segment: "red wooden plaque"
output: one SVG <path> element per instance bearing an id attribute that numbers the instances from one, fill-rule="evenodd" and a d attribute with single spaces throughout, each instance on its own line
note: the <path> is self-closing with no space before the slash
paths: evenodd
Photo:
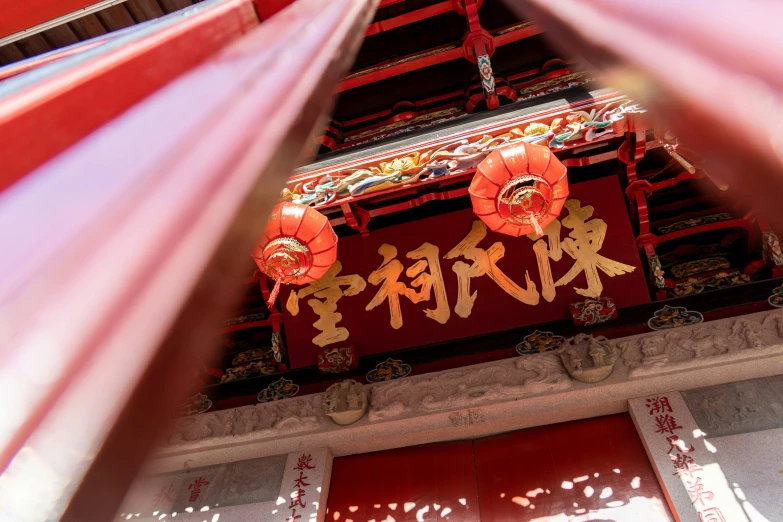
<path id="1" fill-rule="evenodd" d="M 362 356 L 473 336 L 570 317 L 568 304 L 587 299 L 574 290 L 589 288 L 584 272 L 564 249 L 559 260 L 549 258 L 553 281 L 557 282 L 573 268 L 578 273 L 571 281 L 555 288 L 551 301 L 545 299 L 533 240 L 525 236 L 516 238 L 488 231 L 475 248 L 491 253 L 500 242 L 506 251 L 496 262 L 496 268 L 530 297 L 532 286 L 526 279 L 526 271 L 538 295 L 538 304 L 526 304 L 508 293 L 487 274 L 470 277 L 468 290 L 463 276 L 463 306 L 466 296 L 476 295 L 468 316 L 463 307 L 458 314 L 458 290 L 461 281 L 454 269 L 463 270 L 477 263 L 465 257 L 443 258 L 446 254 L 465 239 L 478 219 L 469 209 L 373 231 L 369 237 L 351 236 L 339 240 L 338 259 L 342 266 L 336 277 L 355 276 L 343 280 L 343 294 L 325 289 L 314 293 L 305 287 L 289 287 L 281 292 L 291 367 L 296 368 L 315 365 L 320 351 L 331 346 L 354 345 Z M 570 200 L 579 200 L 584 214 L 588 205 L 594 207 L 592 216 L 583 220 L 584 226 L 594 231 L 600 219 L 607 224 L 602 246 L 598 249 L 599 233 L 590 233 L 586 240 L 571 242 L 581 249 L 594 250 L 605 259 L 626 265 L 625 272 L 611 277 L 598 267 L 597 272 L 602 288 L 600 295 L 611 297 L 619 308 L 649 302 L 649 295 L 620 185 L 615 177 L 607 177 L 571 186 Z M 371 277 L 385 262 L 378 249 L 385 244 L 396 247 L 396 258 L 403 268 L 397 279 L 411 295 L 422 289 L 411 285 L 418 274 L 437 274 L 429 260 L 409 258 L 406 254 L 420 248 L 425 242 L 437 247 L 449 317 L 444 317 L 445 305 L 437 306 L 436 291 L 438 276 L 428 278 L 434 282 L 430 298 L 416 303 L 408 295 L 396 293 L 400 311 L 396 325 L 392 325 L 390 300 L 376 295 L 384 284 L 383 277 Z M 561 243 L 576 232 L 566 220 L 571 212 L 564 209 L 559 218 Z M 292 291 L 298 291 L 297 315 L 285 309 Z M 422 271 L 412 270 L 411 278 L 405 273 L 413 264 L 425 262 L 428 266 Z M 390 260 L 384 275 L 400 270 L 400 265 Z M 321 331 L 338 315 L 339 319 L 331 333 Z M 367 285 L 352 296 L 349 290 L 349 279 L 355 290 L 362 286 L 359 278 Z M 484 254 L 472 249 L 473 258 L 480 259 Z M 323 347 L 313 342 L 320 334 Z M 337 310 L 329 311 L 330 297 Z M 393 254 L 393 250 L 386 246 L 384 252 Z M 374 300 L 381 302 L 367 310 Z M 321 317 L 315 313 L 313 306 L 320 311 Z"/>

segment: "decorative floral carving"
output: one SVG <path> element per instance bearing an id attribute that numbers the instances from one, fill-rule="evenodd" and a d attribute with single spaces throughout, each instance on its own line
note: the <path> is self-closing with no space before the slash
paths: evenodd
<path id="1" fill-rule="evenodd" d="M 255 405 L 217 411 L 181 418 L 167 440 L 170 445 L 182 444 L 213 437 L 229 437 L 257 433 L 259 437 L 277 437 L 301 432 L 322 430 L 331 423 L 323 412 L 321 406 L 322 396 L 318 394 L 275 402 L 262 403 Z"/>
<path id="2" fill-rule="evenodd" d="M 538 354 L 525 357 L 482 364 L 467 369 L 449 370 L 433 375 L 424 375 L 393 382 L 379 384 L 374 387 L 369 419 L 373 422 L 397 417 L 405 413 L 421 411 L 439 411 L 465 408 L 483 404 L 522 397 L 550 391 L 566 389 L 572 385 L 555 354 Z"/>
<path id="3" fill-rule="evenodd" d="M 366 374 L 366 378 L 369 383 L 388 381 L 388 380 L 397 379 L 407 376 L 412 370 L 411 366 L 393 358 L 388 358 L 387 360 L 375 366 L 377 367 Z"/>
<path id="4" fill-rule="evenodd" d="M 220 380 L 220 384 L 225 383 L 238 381 L 273 374 L 275 370 L 274 360 L 268 360 L 256 361 L 234 366 L 226 369 L 224 374 Z"/>
<path id="5" fill-rule="evenodd" d="M 223 326 L 227 327 L 245 323 L 262 321 L 266 320 L 268 316 L 268 312 L 259 312 L 261 313 L 248 314 L 228 319 L 223 322 Z"/>
<path id="6" fill-rule="evenodd" d="M 707 291 L 742 285 L 750 282 L 751 280 L 749 276 L 739 271 L 731 272 L 720 272 L 708 277 L 693 277 L 676 284 L 673 289 L 667 289 L 668 294 L 679 297 L 701 293 Z"/>
<path id="7" fill-rule="evenodd" d="M 599 297 L 585 300 L 585 301 L 569 304 L 569 306 L 574 324 L 578 326 L 587 326 L 602 323 L 617 317 L 617 309 L 613 299 L 606 297 Z"/>
<path id="8" fill-rule="evenodd" d="M 565 338 L 548 331 L 541 331 L 537 330 L 530 334 L 525 336 L 521 342 L 516 346 L 516 352 L 520 355 L 526 355 L 546 352 L 559 349 L 565 341 Z"/>
<path id="9" fill-rule="evenodd" d="M 569 378 L 556 353 L 543 353 L 374 384 L 369 414 L 370 422 L 446 413 L 447 425 L 458 426 L 482 422 L 491 415 L 485 405 L 514 402 L 521 398 L 550 393 L 560 393 L 576 386 Z M 617 349 L 619 368 L 615 370 L 614 382 L 699 368 L 708 368 L 756 359 L 775 360 L 783 355 L 783 312 L 775 310 L 733 319 L 725 319 L 659 332 L 652 332 L 610 342 Z M 213 438 L 208 444 L 220 447 L 233 443 L 232 437 L 252 434 L 253 440 L 271 442 L 295 435 L 315 435 L 337 428 L 323 410 L 323 393 L 183 417 L 178 420 L 168 442 L 172 446 L 194 443 Z M 783 378 L 776 385 L 782 401 L 775 411 L 777 417 L 783 419 Z M 749 418 L 753 411 L 745 412 Z M 171 452 L 182 451 L 176 447 Z"/>
<path id="10" fill-rule="evenodd" d="M 351 346 L 345 347 L 329 348 L 318 353 L 318 366 L 320 370 L 325 373 L 339 373 L 347 371 L 357 365 L 357 360 L 355 347 Z"/>
<path id="11" fill-rule="evenodd" d="M 772 231 L 766 231 L 762 233 L 763 253 L 764 258 L 767 264 L 775 266 L 783 266 L 783 254 L 777 235 Z"/>
<path id="12" fill-rule="evenodd" d="M 627 101 L 622 103 L 611 102 L 599 110 L 585 111 L 573 111 L 548 123 L 539 122 L 528 124 L 525 129 L 515 128 L 495 136 L 485 135 L 474 141 L 462 140 L 448 144 L 434 151 L 417 152 L 369 167 L 327 174 L 318 179 L 296 184 L 291 190 L 285 189 L 281 198 L 297 203 L 322 207 L 346 198 L 389 189 L 462 172 L 474 168 L 491 152 L 497 147 L 523 142 L 547 144 L 552 150 L 591 141 L 613 133 L 613 124 L 625 118 L 625 114 L 646 112 L 639 106 Z"/>
<path id="13" fill-rule="evenodd" d="M 729 260 L 724 257 L 710 257 L 710 258 L 695 260 L 675 265 L 671 267 L 672 274 L 678 279 L 706 272 L 729 268 L 732 266 Z"/>
<path id="14" fill-rule="evenodd" d="M 280 379 L 272 383 L 258 394 L 257 398 L 259 402 L 264 402 L 275 401 L 295 396 L 299 390 L 299 386 L 295 384 L 291 380 L 281 377 Z"/>
<path id="15" fill-rule="evenodd" d="M 692 218 L 680 221 L 664 226 L 658 228 L 657 230 L 658 234 L 663 235 L 677 231 L 713 223 L 734 219 L 730 213 L 719 213 Z"/>
<path id="16" fill-rule="evenodd" d="M 663 271 L 660 258 L 656 255 L 647 255 L 649 272 L 653 286 L 658 289 L 664 289 L 666 286 L 664 276 L 664 271 Z"/>
<path id="17" fill-rule="evenodd" d="M 286 348 L 283 342 L 280 332 L 273 332 L 271 336 L 271 340 L 272 348 L 273 355 L 276 362 L 280 363 L 284 360 L 286 353 Z"/>
<path id="18" fill-rule="evenodd" d="M 477 63 L 482 83 L 483 89 L 487 96 L 495 95 L 495 82 L 492 68 L 489 56 L 487 55 L 482 55 L 477 57 Z"/>
<path id="19" fill-rule="evenodd" d="M 768 299 L 768 303 L 772 306 L 778 308 L 783 308 L 783 285 L 773 288 L 772 295 Z"/>
<path id="20" fill-rule="evenodd" d="M 702 314 L 696 311 L 692 311 L 688 310 L 684 307 L 673 307 L 666 304 L 663 308 L 655 312 L 653 317 L 648 320 L 648 325 L 651 330 L 662 330 L 691 325 L 703 322 L 703 318 Z"/>
<path id="21" fill-rule="evenodd" d="M 261 360 L 266 360 L 270 361 L 272 359 L 269 348 L 258 348 L 244 351 L 237 354 L 232 358 L 231 365 L 238 365 Z M 274 364 L 272 361 L 272 368 L 274 371 Z"/>
<path id="22" fill-rule="evenodd" d="M 210 409 L 213 403 L 206 395 L 199 393 L 187 399 L 182 406 L 181 415 L 185 416 L 203 413 Z"/>
<path id="23" fill-rule="evenodd" d="M 761 323 L 747 318 L 738 318 L 731 321 L 718 321 L 670 330 L 665 333 L 655 332 L 617 341 L 617 346 L 620 350 L 623 363 L 629 370 L 629 377 L 637 377 L 657 373 L 665 373 L 689 368 L 704 364 L 705 358 L 729 361 L 758 357 L 767 354 L 777 354 L 783 352 L 783 346 L 779 343 L 783 335 L 783 315 L 775 313 L 768 313 Z"/>

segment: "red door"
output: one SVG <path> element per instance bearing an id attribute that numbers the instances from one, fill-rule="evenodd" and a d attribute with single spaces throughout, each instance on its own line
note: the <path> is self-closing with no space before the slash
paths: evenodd
<path id="1" fill-rule="evenodd" d="M 621 414 L 518 431 L 488 438 L 411 447 L 334 459 L 326 520 L 338 522 L 421 522 L 425 521 L 494 522 L 514 521 L 547 522 L 580 522 L 589 520 L 623 522 L 670 522 L 674 521 L 629 414 Z"/>
<path id="2" fill-rule="evenodd" d="M 519 431 L 473 441 L 477 481 L 482 520 L 496 522 L 514 521 L 557 522 L 592 520 L 624 522 L 669 522 L 673 520 L 661 489 L 629 414 L 618 414 Z"/>

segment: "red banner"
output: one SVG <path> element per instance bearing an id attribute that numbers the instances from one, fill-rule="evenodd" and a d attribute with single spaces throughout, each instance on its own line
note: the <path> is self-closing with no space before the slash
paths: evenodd
<path id="1" fill-rule="evenodd" d="M 368 237 L 354 236 L 339 239 L 338 260 L 323 279 L 304 287 L 285 289 L 281 294 L 291 368 L 316 365 L 318 352 L 328 348 L 353 345 L 362 356 L 446 341 L 567 318 L 570 304 L 599 296 L 612 298 L 618 308 L 649 302 L 649 294 L 619 182 L 615 177 L 607 177 L 570 186 L 570 197 L 558 220 L 546 228 L 544 238 L 513 237 L 489 231 L 470 208 L 374 231 Z"/>

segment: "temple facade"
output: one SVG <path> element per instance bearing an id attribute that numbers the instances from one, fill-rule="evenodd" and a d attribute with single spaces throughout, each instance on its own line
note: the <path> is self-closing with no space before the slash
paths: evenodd
<path id="1" fill-rule="evenodd" d="M 256 204 L 232 208 L 249 225 L 210 260 L 182 255 L 195 265 L 241 266 L 241 299 L 196 292 L 204 309 L 225 302 L 217 331 L 191 309 L 190 323 L 138 339 L 141 344 L 181 345 L 174 367 L 189 395 L 126 494 L 113 520 L 245 522 L 332 522 L 474 521 L 783 522 L 780 498 L 783 461 L 783 255 L 772 219 L 733 192 L 732 183 L 712 170 L 709 160 L 686 148 L 658 114 L 587 63 L 565 53 L 540 25 L 498 0 L 415 0 L 339 1 L 321 9 L 298 2 L 128 0 L 59 18 L 31 34 L 0 27 L 0 100 L 22 100 L 69 77 L 81 90 L 69 102 L 70 91 L 37 93 L 42 121 L 20 112 L 0 121 L 8 150 L 33 132 L 32 120 L 59 126 L 45 104 L 56 98 L 71 119 L 52 141 L 7 159 L 0 183 L 13 192 L 31 172 L 58 163 L 81 173 L 80 160 L 109 165 L 130 158 L 117 180 L 132 179 L 135 154 L 142 158 L 134 187 L 188 187 L 203 198 L 170 222 L 229 222 L 209 204 L 252 185 L 241 176 L 221 186 L 226 172 L 267 153 L 270 178 Z M 124 121 L 139 137 L 146 122 L 179 109 L 180 128 L 163 126 L 149 149 L 121 149 Z M 299 141 L 275 141 L 258 122 L 282 108 L 293 127 L 316 127 Z M 350 56 L 358 48 L 351 68 L 340 72 L 333 104 L 311 101 L 328 97 L 308 75 Z M 301 34 L 301 44 L 276 48 L 251 28 L 284 21 Z M 122 100 L 86 102 L 100 81 L 131 84 Z M 199 70 L 214 106 L 184 110 L 196 92 L 185 79 Z M 191 280 L 175 270 L 165 294 L 174 302 Z M 138 207 L 160 196 L 162 216 L 182 193 L 139 195 Z M 7 510 L 13 520 L 25 519 L 28 499 L 18 496 Z M 281 83 L 255 84 L 251 73 L 271 69 Z M 158 83 L 131 82 L 137 72 L 155 69 Z M 197 184 L 189 174 L 203 168 L 215 176 Z M 174 51 L 189 63 L 159 65 Z M 118 183 L 106 201 L 134 191 Z M 157 40 L 168 42 L 162 54 L 146 55 Z M 314 85 L 306 96 L 295 89 L 299 81 Z M 184 228 L 170 231 L 180 239 L 196 233 Z M 246 96 L 252 110 L 232 112 Z M 139 266 L 165 266 L 152 256 Z M 92 218 L 110 212 L 96 204 Z M 314 58 L 300 65 L 294 52 Z M 233 79 L 218 89 L 220 74 Z M 154 178 L 164 170 L 180 177 Z"/>

